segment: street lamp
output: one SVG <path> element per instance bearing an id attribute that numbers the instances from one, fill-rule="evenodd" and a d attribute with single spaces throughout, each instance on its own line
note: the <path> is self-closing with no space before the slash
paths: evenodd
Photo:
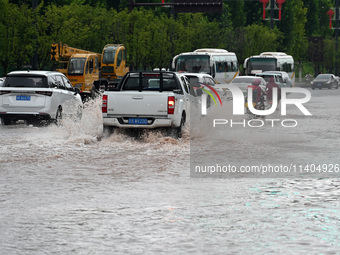
<path id="1" fill-rule="evenodd" d="M 265 20 L 266 16 L 266 5 L 268 4 L 269 0 L 259 0 L 263 5 L 263 20 Z"/>
<path id="2" fill-rule="evenodd" d="M 263 4 L 263 20 L 267 19 L 266 18 L 266 9 L 270 9 L 266 7 L 269 2 L 270 1 L 271 18 L 270 18 L 272 22 L 274 19 L 274 9 L 279 10 L 279 19 L 277 20 L 281 20 L 281 16 L 282 4 L 285 3 L 286 0 L 258 0 Z M 275 6 L 275 2 L 277 3 L 279 7 L 278 8 Z"/>
<path id="3" fill-rule="evenodd" d="M 331 30 L 332 26 L 332 21 L 334 14 L 334 12 L 331 8 L 327 13 L 329 17 L 329 27 Z"/>
<path id="4" fill-rule="evenodd" d="M 285 0 L 276 0 L 277 4 L 278 2 L 279 8 L 279 20 L 281 20 L 281 14 L 282 4 L 285 3 Z"/>

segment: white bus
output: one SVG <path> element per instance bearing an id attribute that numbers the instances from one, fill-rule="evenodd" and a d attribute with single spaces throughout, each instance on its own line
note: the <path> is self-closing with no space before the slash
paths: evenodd
<path id="1" fill-rule="evenodd" d="M 269 71 L 282 71 L 287 72 L 294 86 L 295 82 L 294 60 L 292 56 L 282 52 L 264 52 L 259 55 L 249 57 L 245 59 L 244 64 L 244 69 L 245 75 L 255 75 L 262 72 Z"/>
<path id="2" fill-rule="evenodd" d="M 237 58 L 235 53 L 222 49 L 198 49 L 193 52 L 182 53 L 174 57 L 172 64 L 172 69 L 177 72 L 201 73 L 205 73 L 210 74 L 214 78 L 217 83 L 230 83 L 235 77 L 239 75 L 239 71 Z"/>

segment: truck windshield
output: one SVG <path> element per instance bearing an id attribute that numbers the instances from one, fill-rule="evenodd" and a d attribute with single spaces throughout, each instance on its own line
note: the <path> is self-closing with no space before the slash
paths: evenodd
<path id="1" fill-rule="evenodd" d="M 3 87 L 19 87 L 40 88 L 46 88 L 48 87 L 47 78 L 42 76 L 33 76 L 29 75 L 31 76 L 8 76 L 5 80 Z"/>
<path id="2" fill-rule="evenodd" d="M 86 63 L 86 58 L 71 58 L 68 67 L 68 75 L 83 75 L 84 71 L 85 61 Z"/>
<path id="3" fill-rule="evenodd" d="M 209 62 L 210 57 L 206 55 L 198 55 L 194 54 L 196 55 L 185 55 L 179 56 L 177 60 L 176 61 L 176 71 L 179 72 L 201 73 L 200 72 L 206 73 L 210 73 Z"/>
<path id="4" fill-rule="evenodd" d="M 105 64 L 113 64 L 115 61 L 115 56 L 117 48 L 118 47 L 111 46 L 106 48 L 103 54 L 103 58 L 102 62 Z"/>

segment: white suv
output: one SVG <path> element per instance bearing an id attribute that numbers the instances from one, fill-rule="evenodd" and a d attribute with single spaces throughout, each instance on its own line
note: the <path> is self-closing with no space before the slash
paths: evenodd
<path id="1" fill-rule="evenodd" d="M 59 72 L 51 71 L 16 71 L 8 74 L 4 82 L 0 88 L 0 116 L 3 125 L 8 125 L 18 120 L 26 120 L 27 124 L 39 124 L 43 121 L 53 120 L 57 122 L 64 116 L 74 116 L 80 118 L 82 113 L 82 101 L 78 91 L 74 89 L 70 82 L 65 75 Z"/>

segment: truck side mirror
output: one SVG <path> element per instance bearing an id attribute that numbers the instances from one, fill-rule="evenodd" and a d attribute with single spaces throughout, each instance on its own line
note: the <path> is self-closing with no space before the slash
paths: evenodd
<path id="1" fill-rule="evenodd" d="M 80 89 L 75 87 L 74 90 L 75 93 L 73 94 L 76 95 L 80 93 Z"/>

